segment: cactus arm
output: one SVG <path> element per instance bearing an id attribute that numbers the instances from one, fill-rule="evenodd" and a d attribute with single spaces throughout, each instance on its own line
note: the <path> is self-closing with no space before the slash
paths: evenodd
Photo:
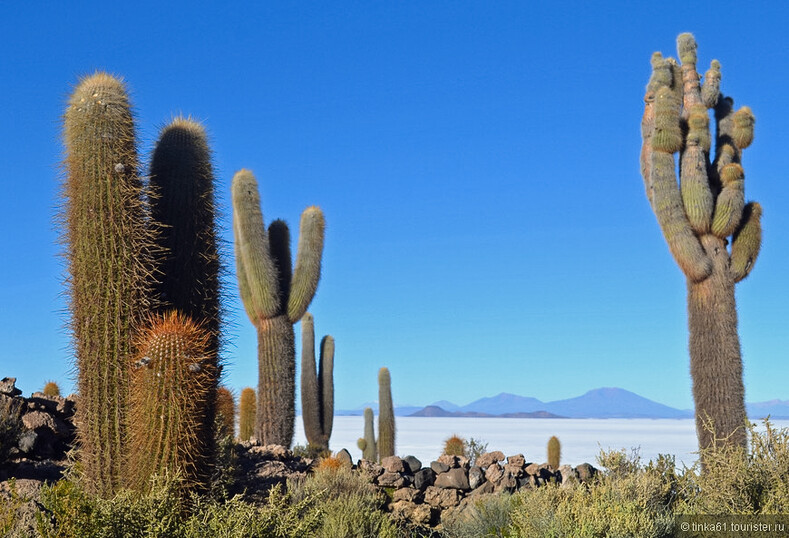
<path id="1" fill-rule="evenodd" d="M 708 108 L 714 108 L 718 102 L 720 94 L 721 68 L 720 63 L 716 60 L 712 60 L 710 68 L 704 75 L 704 81 L 701 89 L 701 93 L 703 104 Z"/>
<path id="2" fill-rule="evenodd" d="M 735 232 L 731 249 L 730 269 L 736 283 L 747 277 L 754 266 L 760 250 L 761 242 L 761 225 L 760 221 L 762 213 L 761 205 L 756 202 L 749 202 L 744 209 L 740 228 Z"/>
<path id="3" fill-rule="evenodd" d="M 284 221 L 277 219 L 270 224 L 268 230 L 268 237 L 271 256 L 277 271 L 279 282 L 280 305 L 287 305 L 290 291 L 292 275 L 291 249 L 290 246 L 290 232 L 288 226 Z"/>
<path id="4" fill-rule="evenodd" d="M 324 217 L 322 211 L 317 206 L 311 206 L 304 210 L 301 217 L 296 264 L 293 274 L 287 307 L 287 315 L 293 324 L 302 317 L 306 311 L 315 294 L 320 277 L 325 225 Z"/>
<path id="5" fill-rule="evenodd" d="M 327 445 L 330 438 L 333 426 L 334 402 L 334 392 L 333 375 L 335 344 L 333 336 L 327 335 L 321 340 L 319 366 L 319 375 L 321 423 L 321 429 Z"/>
<path id="6" fill-rule="evenodd" d="M 234 242 L 234 253 L 236 265 L 236 271 L 240 298 L 247 314 L 250 320 L 257 320 L 257 313 L 252 309 L 253 302 L 250 293 L 250 287 L 247 278 L 247 274 L 241 250 L 240 241 L 237 239 Z M 239 234 L 237 216 L 233 211 L 233 225 L 234 237 L 239 239 Z"/>
<path id="7" fill-rule="evenodd" d="M 302 417 L 304 425 L 304 430 L 309 444 L 315 446 L 322 445 L 323 432 L 321 428 L 319 384 L 316 372 L 314 341 L 314 324 L 313 317 L 308 311 L 301 319 L 302 352 L 301 367 L 301 397 Z"/>
<path id="8" fill-rule="evenodd" d="M 717 199 L 711 230 L 713 234 L 723 239 L 734 233 L 738 227 L 741 219 L 745 203 L 744 198 L 744 172 L 741 166 L 735 163 L 730 163 L 721 170 L 720 177 L 723 187 Z"/>
<path id="9" fill-rule="evenodd" d="M 268 236 L 264 227 L 256 179 L 249 170 L 241 170 L 234 175 L 232 182 L 232 198 L 236 236 L 237 251 L 242 261 L 241 265 L 245 274 L 245 278 L 239 278 L 239 286 L 246 286 L 246 290 L 240 290 L 241 296 L 247 298 L 250 304 L 245 304 L 248 314 L 250 310 L 255 316 L 250 318 L 255 325 L 262 319 L 274 318 L 280 310 L 277 272 L 270 255 Z"/>
<path id="10" fill-rule="evenodd" d="M 677 40 L 678 55 L 680 59 L 683 85 L 683 103 L 686 116 L 690 113 L 694 106 L 702 104 L 700 81 L 696 66 L 697 60 L 697 45 L 695 39 L 691 33 L 682 33 Z"/>

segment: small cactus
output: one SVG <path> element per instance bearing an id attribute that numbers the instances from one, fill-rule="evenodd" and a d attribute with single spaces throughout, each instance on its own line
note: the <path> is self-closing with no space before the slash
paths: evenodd
<path id="1" fill-rule="evenodd" d="M 221 386 L 216 392 L 216 416 L 218 429 L 217 433 L 219 437 L 229 436 L 233 438 L 235 430 L 235 399 L 231 391 L 227 387 Z"/>
<path id="2" fill-rule="evenodd" d="M 374 417 L 373 410 L 367 406 L 364 410 L 364 438 L 359 440 L 364 442 L 362 444 L 356 443 L 363 452 L 363 459 L 370 461 L 377 461 L 378 458 L 374 427 Z"/>
<path id="3" fill-rule="evenodd" d="M 239 407 L 239 437 L 241 441 L 247 441 L 254 436 L 254 430 L 256 407 L 256 400 L 254 388 L 247 387 L 241 391 Z"/>
<path id="4" fill-rule="evenodd" d="M 466 456 L 466 449 L 467 445 L 466 441 L 462 438 L 456 435 L 452 435 L 452 436 L 445 440 L 444 444 L 443 455 Z"/>
<path id="5" fill-rule="evenodd" d="M 59 387 L 57 383 L 53 381 L 48 381 L 45 385 L 42 392 L 46 396 L 60 396 L 60 391 Z"/>
<path id="6" fill-rule="evenodd" d="M 395 454 L 395 420 L 391 389 L 391 382 L 390 373 L 388 369 L 384 367 L 379 370 L 378 378 L 379 388 L 379 408 L 378 425 L 379 429 L 378 444 L 378 456 L 382 459 Z"/>
<path id="7" fill-rule="evenodd" d="M 549 440 L 547 446 L 547 459 L 548 465 L 554 470 L 558 470 L 560 463 L 561 447 L 559 439 L 555 436 L 552 436 Z"/>
<path id="8" fill-rule="evenodd" d="M 181 314 L 174 311 L 153 319 L 138 337 L 139 354 L 132 363 L 129 421 L 130 438 L 126 446 L 129 456 L 127 475 L 133 488 L 145 491 L 154 475 L 180 475 L 184 492 L 206 490 L 213 470 L 213 426 L 205 412 L 212 394 L 216 360 L 209 348 L 211 333 Z"/>

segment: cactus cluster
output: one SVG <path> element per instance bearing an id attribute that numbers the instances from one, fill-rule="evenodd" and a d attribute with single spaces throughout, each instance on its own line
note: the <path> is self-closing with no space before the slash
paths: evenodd
<path id="1" fill-rule="evenodd" d="M 370 407 L 366 407 L 363 414 L 364 418 L 364 437 L 358 439 L 357 444 L 358 448 L 362 451 L 364 459 L 371 461 L 377 461 L 378 457 L 378 451 L 374 428 L 374 416 L 373 411 Z"/>
<path id="2" fill-rule="evenodd" d="M 721 64 L 714 59 L 702 82 L 696 67 L 696 43 L 692 34 L 679 35 L 677 42 L 680 63 L 656 53 L 652 56 L 652 74 L 647 88 L 642 125 L 641 169 L 647 196 L 673 256 L 687 278 L 691 368 L 696 414 L 696 424 L 700 447 L 705 448 L 713 444 L 710 425 L 722 444 L 744 446 L 746 442 L 744 392 L 734 287 L 752 271 L 761 246 L 761 205 L 745 201 L 742 150 L 750 145 L 753 138 L 754 116 L 748 106 L 735 110 L 732 99 L 720 94 Z M 716 127 L 714 154 L 708 109 L 713 109 Z M 679 153 L 679 182 L 675 160 L 674 153 Z"/>
<path id="3" fill-rule="evenodd" d="M 213 423 L 216 388 L 219 376 L 219 270 L 213 201 L 213 175 L 204 128 L 193 120 L 178 118 L 163 129 L 153 154 L 149 185 L 143 183 L 140 172 L 132 109 L 124 82 L 108 74 L 98 73 L 82 79 L 70 97 L 64 118 L 63 137 L 66 150 L 63 214 L 72 332 L 78 375 L 79 404 L 76 419 L 81 465 L 87 489 L 102 496 L 111 496 L 131 473 L 126 470 L 128 437 L 132 436 L 141 443 L 135 420 L 128 416 L 139 402 L 140 383 L 152 394 L 186 394 L 193 381 L 187 376 L 153 377 L 134 372 L 135 386 L 130 387 L 131 364 L 140 359 L 140 345 L 148 349 L 153 328 L 170 331 L 174 325 L 199 327 L 207 346 L 200 355 L 212 363 L 201 367 L 200 384 L 204 393 L 195 396 L 206 423 Z M 183 428 L 172 420 L 186 420 L 192 427 L 195 423 L 184 415 L 172 414 L 162 429 L 148 430 L 149 437 L 162 439 Z M 193 454 L 196 468 L 205 469 L 204 459 L 212 450 L 212 437 L 201 430 L 193 432 L 205 445 Z M 175 348 L 168 348 L 175 356 L 157 359 L 157 365 L 177 363 Z M 166 386 L 176 381 L 187 384 L 181 387 Z M 164 462 L 158 456 L 150 460 Z"/>
<path id="4" fill-rule="evenodd" d="M 334 405 L 333 365 L 334 357 L 334 338 L 329 335 L 323 337 L 320 346 L 319 366 L 316 372 L 315 353 L 314 320 L 312 315 L 308 312 L 302 317 L 301 324 L 302 339 L 301 386 L 302 416 L 304 429 L 308 444 L 322 451 L 328 449 L 333 423 Z"/>
<path id="5" fill-rule="evenodd" d="M 264 444 L 292 445 L 295 416 L 295 354 L 293 325 L 303 317 L 316 291 L 320 275 L 324 233 L 324 216 L 318 207 L 309 207 L 302 214 L 295 268 L 292 269 L 289 229 L 283 221 L 275 220 L 266 231 L 260 205 L 257 181 L 249 170 L 241 170 L 235 174 L 232 183 L 233 224 L 237 275 L 240 295 L 246 311 L 258 334 L 258 380 L 256 426 L 255 436 Z"/>

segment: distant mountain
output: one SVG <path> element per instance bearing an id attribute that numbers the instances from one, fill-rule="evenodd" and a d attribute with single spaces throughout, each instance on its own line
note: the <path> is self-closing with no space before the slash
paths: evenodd
<path id="1" fill-rule="evenodd" d="M 784 401 L 776 399 L 764 402 L 746 403 L 746 406 L 748 417 L 753 420 L 758 420 L 766 417 L 769 415 L 771 419 L 789 419 L 789 401 Z"/>
<path id="2" fill-rule="evenodd" d="M 364 408 L 368 407 L 372 408 L 375 416 L 378 416 L 378 407 L 377 403 L 369 403 L 355 409 L 347 410 L 335 410 L 335 416 L 363 416 Z M 394 410 L 396 416 L 408 416 L 423 408 L 420 406 L 396 406 Z"/>
<path id="3" fill-rule="evenodd" d="M 459 410 L 460 406 L 451 402 L 444 400 L 434 402 L 429 406 L 434 406 L 439 407 L 447 411 L 455 411 Z"/>
<path id="4" fill-rule="evenodd" d="M 527 413 L 523 412 L 513 413 L 507 413 L 499 415 L 493 415 L 485 413 L 470 411 L 465 412 L 459 411 L 448 411 L 438 406 L 430 405 L 410 415 L 414 417 L 462 417 L 485 418 L 564 418 L 553 414 L 542 411 Z"/>
<path id="5" fill-rule="evenodd" d="M 545 410 L 545 404 L 536 398 L 519 396 L 507 393 L 500 393 L 497 396 L 482 398 L 464 406 L 458 408 L 458 411 L 465 412 L 479 412 L 494 415 L 499 415 L 506 413 L 533 412 L 534 411 Z"/>
<path id="6" fill-rule="evenodd" d="M 550 402 L 546 404 L 545 409 L 550 412 L 573 418 L 692 418 L 693 414 L 683 410 L 679 410 L 650 400 L 634 393 L 620 388 L 600 388 L 589 391 L 580 397 Z"/>

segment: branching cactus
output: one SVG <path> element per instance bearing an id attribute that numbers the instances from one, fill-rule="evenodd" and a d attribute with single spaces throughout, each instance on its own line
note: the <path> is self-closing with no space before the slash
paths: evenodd
<path id="1" fill-rule="evenodd" d="M 547 444 L 547 463 L 553 470 L 557 470 L 559 468 L 561 455 L 561 445 L 559 440 L 556 436 L 552 436 L 549 440 Z"/>
<path id="2" fill-rule="evenodd" d="M 149 310 L 151 292 L 149 255 L 153 237 L 147 225 L 147 209 L 138 167 L 133 116 L 124 82 L 105 73 L 97 73 L 83 79 L 70 97 L 64 118 L 63 136 L 66 151 L 63 220 L 68 268 L 70 323 L 78 373 L 77 385 L 79 396 L 76 419 L 81 465 L 88 490 L 105 497 L 113 494 L 120 486 L 125 453 L 126 416 L 129 382 L 128 362 L 135 354 L 133 337 L 140 320 Z"/>
<path id="3" fill-rule="evenodd" d="M 753 140 L 754 115 L 747 106 L 734 111 L 733 100 L 720 94 L 721 65 L 714 59 L 701 84 L 696 67 L 696 44 L 692 35 L 685 33 L 678 37 L 678 51 L 681 64 L 656 52 L 652 58 L 652 75 L 647 88 L 642 126 L 641 168 L 648 198 L 673 256 L 687 278 L 691 370 L 699 444 L 702 449 L 713 445 L 712 430 L 717 438 L 717 445 L 746 445 L 744 391 L 735 299 L 735 284 L 748 276 L 757 258 L 761 243 L 761 206 L 755 202 L 745 203 L 742 152 Z M 712 153 L 708 109 L 713 109 L 716 126 L 714 155 Z M 679 153 L 679 183 L 674 153 Z"/>
<path id="4" fill-rule="evenodd" d="M 254 434 L 256 407 L 256 398 L 254 388 L 248 387 L 243 389 L 240 396 L 239 411 L 239 436 L 241 441 L 248 441 Z"/>
<path id="5" fill-rule="evenodd" d="M 379 370 L 378 378 L 379 388 L 379 411 L 378 424 L 379 428 L 378 447 L 378 452 L 381 459 L 395 454 L 395 420 L 391 389 L 391 382 L 390 373 L 388 369 L 384 367 Z"/>
<path id="6" fill-rule="evenodd" d="M 313 316 L 308 311 L 302 318 L 301 322 L 302 340 L 301 385 L 302 416 L 306 438 L 309 444 L 321 450 L 328 450 L 333 423 L 334 403 L 333 368 L 335 346 L 333 337 L 329 335 L 322 337 L 320 351 L 319 366 L 316 373 L 315 355 L 314 322 Z"/>
<path id="7" fill-rule="evenodd" d="M 213 438 L 214 426 L 205 412 L 213 396 L 216 371 L 216 360 L 210 347 L 211 332 L 179 313 L 171 312 L 153 320 L 138 336 L 139 353 L 132 365 L 129 422 L 129 441 L 125 448 L 129 453 L 128 475 L 133 488 L 145 491 L 153 475 L 181 476 L 184 491 L 206 491 L 213 466 Z"/>
<path id="8" fill-rule="evenodd" d="M 265 230 L 256 179 L 249 170 L 241 170 L 235 174 L 232 184 L 233 218 L 236 264 L 240 295 L 250 319 L 257 329 L 258 339 L 258 370 L 259 374 L 257 399 L 256 436 L 262 444 L 278 444 L 288 446 L 292 443 L 295 417 L 295 354 L 293 325 L 303 317 L 316 291 L 320 275 L 325 223 L 321 210 L 314 206 L 307 208 L 301 215 L 300 233 L 295 267 L 292 271 L 289 229 L 283 221 L 275 221 Z"/>
<path id="9" fill-rule="evenodd" d="M 359 439 L 358 445 L 363 454 L 363 458 L 369 461 L 377 461 L 378 457 L 377 444 L 375 437 L 374 424 L 374 417 L 373 410 L 367 406 L 364 410 L 364 437 Z"/>

